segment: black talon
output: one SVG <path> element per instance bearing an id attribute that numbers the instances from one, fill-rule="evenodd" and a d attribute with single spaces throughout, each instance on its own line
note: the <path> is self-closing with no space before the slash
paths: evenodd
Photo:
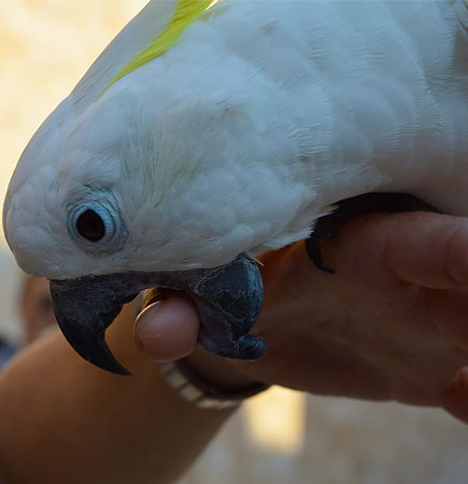
<path id="1" fill-rule="evenodd" d="M 327 273 L 334 274 L 335 270 L 328 265 L 324 260 L 321 252 L 320 241 L 323 240 L 318 233 L 314 230 L 306 241 L 305 244 L 306 250 L 309 257 L 312 261 L 316 267 Z"/>
<path id="2" fill-rule="evenodd" d="M 307 254 L 316 267 L 328 273 L 332 274 L 336 271 L 328 265 L 323 259 L 320 246 L 320 242 L 329 240 L 336 234 L 340 227 L 353 218 L 362 215 L 370 213 L 390 213 L 413 212 L 422 211 L 440 213 L 435 208 L 416 197 L 412 195 L 401 193 L 369 193 L 347 199 L 336 203 L 337 209 L 332 213 L 321 218 L 317 221 L 314 229 L 309 238 L 305 241 Z"/>

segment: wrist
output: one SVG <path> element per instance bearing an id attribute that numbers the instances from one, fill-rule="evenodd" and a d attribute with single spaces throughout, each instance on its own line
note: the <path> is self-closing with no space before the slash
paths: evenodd
<path id="1" fill-rule="evenodd" d="M 246 376 L 237 370 L 225 359 L 207 352 L 200 347 L 189 356 L 175 362 L 157 364 L 170 385 L 174 388 L 181 398 L 199 408 L 220 410 L 239 406 L 244 400 L 266 390 L 270 386 L 257 381 Z"/>
<path id="2" fill-rule="evenodd" d="M 244 388 L 259 383 L 257 379 L 249 376 L 246 373 L 239 371 L 233 363 L 233 360 L 221 357 L 206 350 L 202 346 L 199 346 L 188 356 L 180 361 L 188 366 L 207 381 L 227 391 L 234 391 L 240 388 Z"/>

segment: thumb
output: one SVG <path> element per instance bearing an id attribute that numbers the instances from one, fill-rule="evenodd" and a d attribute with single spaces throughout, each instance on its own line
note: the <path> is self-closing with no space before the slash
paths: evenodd
<path id="1" fill-rule="evenodd" d="M 182 292 L 172 291 L 166 291 L 162 292 L 158 290 L 149 292 L 150 297 L 146 299 L 148 305 L 138 316 L 134 329 L 134 337 L 139 350 L 152 360 L 156 362 L 162 362 L 173 361 L 189 355 L 196 348 L 199 328 L 199 321 L 197 309 L 189 296 Z"/>

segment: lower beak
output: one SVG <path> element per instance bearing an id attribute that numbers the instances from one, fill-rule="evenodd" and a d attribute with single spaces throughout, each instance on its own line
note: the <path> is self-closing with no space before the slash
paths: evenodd
<path id="1" fill-rule="evenodd" d="M 248 333 L 259 317 L 263 295 L 263 286 L 260 271 L 246 256 L 242 255 L 227 265 L 211 269 L 201 269 L 171 272 L 132 272 L 95 276 L 89 276 L 71 280 L 50 280 L 52 302 L 58 323 L 64 335 L 73 348 L 85 359 L 97 366 L 114 373 L 125 375 L 130 374 L 113 356 L 105 341 L 105 332 L 120 312 L 124 304 L 130 302 L 140 291 L 152 287 L 170 288 L 187 292 L 195 302 L 200 316 L 201 326 L 199 341 L 205 348 L 222 356 L 243 359 L 257 359 L 264 355 L 267 348 L 263 339 Z"/>

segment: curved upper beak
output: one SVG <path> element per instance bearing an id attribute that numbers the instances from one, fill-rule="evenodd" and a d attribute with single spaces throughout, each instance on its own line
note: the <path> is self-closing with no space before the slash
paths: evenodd
<path id="1" fill-rule="evenodd" d="M 186 291 L 192 297 L 199 311 L 203 335 L 200 341 L 207 349 L 227 357 L 254 359 L 262 356 L 266 349 L 262 339 L 249 334 L 248 345 L 241 343 L 259 317 L 263 295 L 263 286 L 260 271 L 246 256 L 241 255 L 231 263 L 214 269 L 199 269 L 187 271 L 167 272 L 134 272 L 84 277 L 72 280 L 50 280 L 52 302 L 58 323 L 67 340 L 81 356 L 98 367 L 119 374 L 126 375 L 130 373 L 114 358 L 105 341 L 105 332 L 120 312 L 124 304 L 129 302 L 141 291 L 150 287 L 160 287 Z"/>
<path id="2" fill-rule="evenodd" d="M 64 335 L 73 348 L 85 359 L 99 367 L 118 374 L 126 375 L 130 373 L 116 361 L 105 341 L 105 332 L 117 316 L 126 302 L 130 302 L 138 292 L 130 294 L 122 290 L 121 277 L 107 275 L 98 277 L 85 277 L 73 280 L 50 280 L 50 286 L 52 303 L 58 324 Z"/>

